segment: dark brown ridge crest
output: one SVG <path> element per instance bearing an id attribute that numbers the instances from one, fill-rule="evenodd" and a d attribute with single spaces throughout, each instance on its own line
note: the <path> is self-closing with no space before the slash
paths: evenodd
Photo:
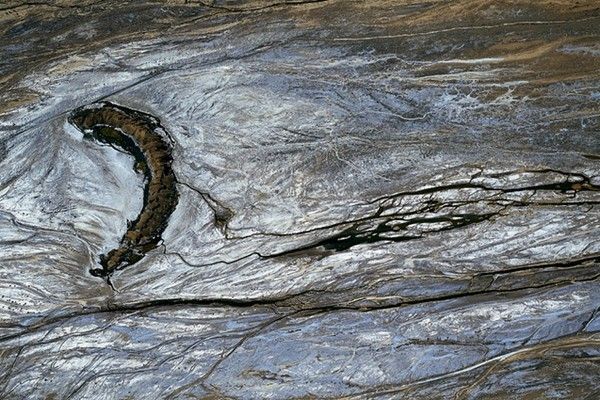
<path id="1" fill-rule="evenodd" d="M 172 168 L 172 148 L 165 130 L 161 126 L 159 120 L 151 115 L 108 102 L 102 102 L 74 110 L 69 117 L 69 122 L 83 132 L 85 138 L 116 147 L 134 156 L 136 170 L 145 175 L 146 180 L 142 210 L 136 219 L 128 224 L 128 229 L 122 238 L 118 247 L 100 256 L 99 262 L 102 268 L 95 268 L 89 271 L 96 276 L 107 277 L 116 270 L 124 268 L 141 260 L 147 252 L 157 247 L 162 239 L 161 235 L 167 227 L 168 221 L 178 202 L 177 180 Z"/>

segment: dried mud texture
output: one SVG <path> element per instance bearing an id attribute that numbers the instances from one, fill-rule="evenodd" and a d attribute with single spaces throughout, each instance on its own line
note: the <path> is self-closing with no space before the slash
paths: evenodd
<path id="1" fill-rule="evenodd" d="M 107 276 L 118 268 L 124 268 L 140 260 L 149 251 L 155 248 L 162 239 L 161 235 L 167 226 L 168 220 L 177 205 L 178 195 L 175 176 L 171 166 L 172 162 L 171 147 L 167 137 L 160 133 L 162 129 L 158 120 L 146 114 L 108 103 L 102 103 L 96 106 L 84 107 L 74 111 L 69 118 L 69 122 L 73 124 L 87 136 L 107 145 L 114 146 L 134 156 L 136 170 L 145 175 L 146 183 L 142 210 L 136 219 L 128 224 L 128 229 L 121 240 L 119 247 L 110 251 L 105 255 L 100 256 L 101 269 L 91 269 L 91 274 L 98 276 Z"/>
<path id="2" fill-rule="evenodd" d="M 12 399 L 342 399 L 594 399 L 599 397 L 600 282 L 600 6 L 597 1 L 540 0 L 322 1 L 59 1 L 47 2 L 4 1 L 0 9 L 0 398 Z M 145 153 L 144 137 L 164 151 Z M 97 270 L 100 255 L 106 255 L 102 271 Z M 134 146 L 120 135 L 135 136 Z"/>

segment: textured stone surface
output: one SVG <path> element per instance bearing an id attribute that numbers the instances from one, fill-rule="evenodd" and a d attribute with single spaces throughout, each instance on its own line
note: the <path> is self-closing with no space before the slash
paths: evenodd
<path id="1" fill-rule="evenodd" d="M 597 398 L 600 394 L 600 285 L 600 4 L 596 1 L 342 1 L 83 1 L 9 2 L 0 5 L 0 354 L 0 399 L 272 398 L 491 399 Z M 136 264 L 114 272 L 108 281 L 90 274 L 103 254 L 117 247 L 128 225 L 141 211 L 145 181 L 129 155 L 88 140 L 67 119 L 74 108 L 105 100 L 155 116 L 171 137 L 179 200 L 159 245 Z"/>

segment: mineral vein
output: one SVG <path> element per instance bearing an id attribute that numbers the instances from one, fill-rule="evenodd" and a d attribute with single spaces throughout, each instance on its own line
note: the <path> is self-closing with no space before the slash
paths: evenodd
<path id="1" fill-rule="evenodd" d="M 90 271 L 95 276 L 109 276 L 114 270 L 124 268 L 141 260 L 147 252 L 157 247 L 158 243 L 162 240 L 161 236 L 167 225 L 168 221 L 178 202 L 177 182 L 172 167 L 172 148 L 166 132 L 161 126 L 158 119 L 145 113 L 107 102 L 82 107 L 73 111 L 68 121 L 83 132 L 85 138 L 116 147 L 135 157 L 135 169 L 144 175 L 146 180 L 142 209 L 136 220 L 128 224 L 128 229 L 122 238 L 118 247 L 101 256 L 99 261 L 102 268 L 95 268 Z"/>

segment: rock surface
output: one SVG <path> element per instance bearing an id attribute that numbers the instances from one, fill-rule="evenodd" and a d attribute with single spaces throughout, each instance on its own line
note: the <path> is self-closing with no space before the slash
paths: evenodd
<path id="1" fill-rule="evenodd" d="M 81 1 L 7 1 L 0 6 L 0 383 L 1 399 L 290 399 L 294 398 L 419 399 L 592 399 L 600 397 L 600 63 L 600 4 L 595 0 L 492 1 L 488 0 L 347 1 L 343 0 Z M 143 208 L 144 174 L 136 172 L 132 156 L 87 140 L 67 119 L 73 109 L 106 100 L 156 117 L 173 139 L 172 158 L 180 198 L 158 247 L 106 280 L 88 272 L 98 267 L 99 256 L 113 250 Z"/>

